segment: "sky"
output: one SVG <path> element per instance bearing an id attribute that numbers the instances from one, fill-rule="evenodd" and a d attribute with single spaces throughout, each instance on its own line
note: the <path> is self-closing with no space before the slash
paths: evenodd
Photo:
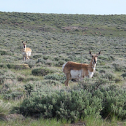
<path id="1" fill-rule="evenodd" d="M 126 0 L 0 0 L 0 11 L 5 12 L 25 12 L 30 13 L 48 13 L 65 14 L 95 14 L 100 15 L 121 14 L 126 14 Z"/>

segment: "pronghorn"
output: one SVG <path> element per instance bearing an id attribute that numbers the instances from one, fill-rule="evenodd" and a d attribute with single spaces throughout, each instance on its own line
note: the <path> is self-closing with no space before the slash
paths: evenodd
<path id="1" fill-rule="evenodd" d="M 63 64 L 62 68 L 64 73 L 65 73 L 66 77 L 65 86 L 68 86 L 68 83 L 70 79 L 75 79 L 79 80 L 85 77 L 87 77 L 92 78 L 95 71 L 97 61 L 97 57 L 100 55 L 101 51 L 97 54 L 92 55 L 91 50 L 89 53 L 92 57 L 90 64 L 86 64 L 80 63 L 69 61 L 67 63 Z"/>
<path id="2" fill-rule="evenodd" d="M 24 61 L 30 58 L 32 50 L 30 48 L 26 48 L 26 46 L 27 40 L 26 43 L 22 41 L 23 45 L 23 49 L 22 52 Z"/>

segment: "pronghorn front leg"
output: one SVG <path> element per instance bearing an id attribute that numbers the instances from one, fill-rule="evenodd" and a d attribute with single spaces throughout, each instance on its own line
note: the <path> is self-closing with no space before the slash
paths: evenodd
<path id="1" fill-rule="evenodd" d="M 69 72 L 68 74 L 67 72 L 66 77 L 65 86 L 68 86 L 68 83 L 71 77 Z"/>
<path id="2" fill-rule="evenodd" d="M 26 58 L 26 57 L 24 56 L 23 58 L 25 62 Z"/>
<path id="3" fill-rule="evenodd" d="M 28 55 L 27 58 L 28 59 L 29 59 Z"/>

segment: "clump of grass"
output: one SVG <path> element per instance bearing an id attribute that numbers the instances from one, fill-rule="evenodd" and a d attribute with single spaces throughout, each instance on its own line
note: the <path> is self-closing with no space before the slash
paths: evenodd
<path id="1" fill-rule="evenodd" d="M 103 119 L 99 117 L 96 117 L 91 115 L 86 117 L 85 117 L 84 121 L 86 126 L 122 126 L 126 124 L 126 122 L 124 121 L 119 121 L 119 119 L 116 119 L 118 118 L 113 116 L 112 120 L 110 121 L 106 119 Z"/>
<path id="2" fill-rule="evenodd" d="M 2 126 L 8 126 L 6 125 L 11 126 L 9 125 L 14 126 L 20 125 L 27 126 L 62 126 L 64 123 L 64 126 L 65 126 L 65 122 L 67 121 L 61 122 L 62 121 L 58 121 L 55 119 L 45 119 L 41 118 L 37 119 L 33 118 L 35 119 L 32 118 L 32 119 L 28 117 L 26 118 L 22 118 L 22 116 L 18 115 L 16 116 L 20 116 L 15 119 L 13 118 L 8 121 L 9 122 L 1 121 L 0 124 Z M 69 126 L 68 123 L 67 126 Z"/>

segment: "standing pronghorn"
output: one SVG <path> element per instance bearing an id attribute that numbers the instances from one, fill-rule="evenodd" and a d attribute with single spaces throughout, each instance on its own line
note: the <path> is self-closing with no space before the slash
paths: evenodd
<path id="1" fill-rule="evenodd" d="M 78 80 L 83 78 L 86 77 L 92 78 L 95 71 L 97 61 L 97 57 L 100 55 L 101 51 L 97 54 L 92 55 L 91 50 L 89 53 L 92 57 L 90 64 L 86 64 L 78 63 L 70 61 L 64 64 L 63 64 L 62 68 L 64 73 L 65 73 L 66 77 L 65 86 L 68 86 L 68 81 L 71 79 L 76 79 Z"/>
<path id="2" fill-rule="evenodd" d="M 23 51 L 22 52 L 24 61 L 30 58 L 32 50 L 30 48 L 26 48 L 26 46 L 27 40 L 26 43 L 22 41 L 23 45 Z"/>

